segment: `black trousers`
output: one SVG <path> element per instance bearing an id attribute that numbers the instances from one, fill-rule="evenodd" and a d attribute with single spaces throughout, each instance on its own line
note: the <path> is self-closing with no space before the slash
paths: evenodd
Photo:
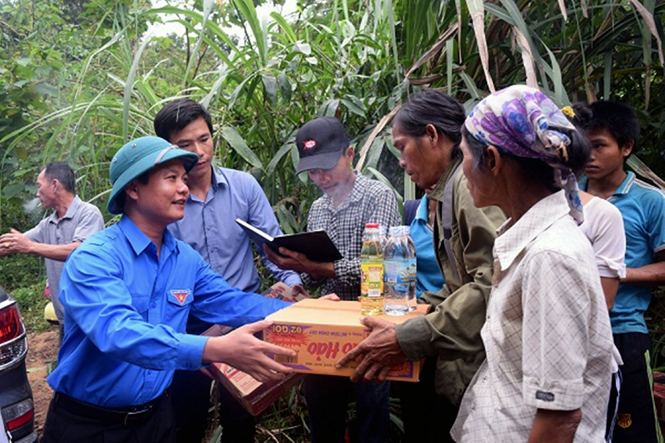
<path id="1" fill-rule="evenodd" d="M 645 443 L 658 442 L 661 434 L 655 410 L 649 356 L 650 344 L 649 335 L 641 333 L 614 334 L 614 341 L 622 357 L 624 364 L 620 368 L 623 377 L 619 399 L 617 421 L 614 428 L 613 443 L 630 443 L 634 442 Z"/>
<path id="2" fill-rule="evenodd" d="M 460 407 L 455 405 L 445 398 L 436 394 L 434 389 L 437 357 L 431 357 L 425 360 L 420 375 L 420 381 L 416 383 L 398 382 L 393 383 L 400 399 L 401 412 L 404 428 L 404 443 L 454 443 L 450 433 Z"/>
<path id="3" fill-rule="evenodd" d="M 149 412 L 137 418 L 131 417 L 124 419 L 120 416 L 103 417 L 105 413 L 101 412 L 101 408 L 87 407 L 83 404 L 77 405 L 68 404 L 59 400 L 57 393 L 50 403 L 43 434 L 42 443 L 176 443 L 173 411 L 166 394 L 156 400 Z M 95 418 L 97 414 L 101 415 Z"/>
<path id="4" fill-rule="evenodd" d="M 347 424 L 347 414 L 349 407 L 349 403 L 355 400 L 356 404 L 356 419 L 349 430 L 350 441 L 364 443 L 384 443 L 388 441 L 390 423 L 389 412 L 389 404 L 390 382 L 379 383 L 371 382 L 364 382 L 352 383 L 349 378 L 345 377 L 322 375 L 308 375 L 304 381 L 305 396 L 310 419 L 311 439 L 312 443 L 344 443 Z"/>
<path id="5" fill-rule="evenodd" d="M 208 423 L 208 411 L 210 407 L 210 399 L 211 379 L 199 371 L 186 371 L 175 371 L 174 379 L 170 388 L 171 400 L 175 414 L 177 438 L 177 443 L 201 443 Z M 239 402 L 224 388 L 220 386 L 219 392 L 220 410 L 220 423 L 222 427 L 222 443 L 254 443 L 255 431 L 255 418 L 247 412 Z"/>

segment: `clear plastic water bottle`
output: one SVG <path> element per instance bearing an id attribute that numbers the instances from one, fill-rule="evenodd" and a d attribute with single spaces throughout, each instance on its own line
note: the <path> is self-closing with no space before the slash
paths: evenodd
<path id="1" fill-rule="evenodd" d="M 383 248 L 379 226 L 378 224 L 372 224 L 368 223 L 365 227 L 361 252 L 361 311 L 362 315 L 370 315 L 374 316 L 383 314 L 383 289 L 384 277 Z"/>
<path id="2" fill-rule="evenodd" d="M 379 225 L 380 239 L 381 237 L 382 246 L 384 250 L 387 243 L 389 237 L 388 232 L 388 228 L 384 225 Z"/>
<path id="3" fill-rule="evenodd" d="M 404 315 L 415 308 L 416 298 L 416 250 L 413 242 L 409 235 L 409 226 L 400 226 L 390 228 L 390 236 L 384 250 L 384 312 L 389 315 Z"/>
<path id="4" fill-rule="evenodd" d="M 408 303 L 410 312 L 416 309 L 417 301 L 417 255 L 415 243 L 410 236 L 410 226 L 403 226 L 404 239 L 408 246 L 409 256 L 407 270 L 408 268 L 409 289 L 408 293 L 409 297 Z"/>

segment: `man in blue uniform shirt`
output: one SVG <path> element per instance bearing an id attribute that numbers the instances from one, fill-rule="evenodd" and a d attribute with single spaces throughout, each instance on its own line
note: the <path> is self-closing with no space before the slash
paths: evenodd
<path id="1" fill-rule="evenodd" d="M 213 272 L 203 258 L 187 244 L 176 240 L 165 227 L 182 217 L 188 195 L 187 174 L 198 162 L 197 155 L 181 150 L 159 137 L 142 137 L 123 146 L 111 161 L 110 174 L 113 187 L 108 204 L 108 212 L 123 215 L 119 223 L 90 237 L 67 260 L 60 284 L 60 297 L 65 308 L 65 337 L 59 355 L 58 368 L 47 378 L 55 393 L 50 405 L 44 431 L 44 442 L 68 442 L 175 441 L 175 429 L 172 409 L 165 393 L 176 369 L 196 370 L 212 362 L 224 362 L 264 381 L 281 377 L 291 371 L 268 357 L 267 353 L 293 356 L 294 352 L 261 341 L 252 335 L 270 326 L 264 317 L 286 306 L 284 302 L 266 299 L 256 294 L 247 294 L 229 285 L 220 275 Z M 204 320 L 240 328 L 223 337 L 202 337 L 184 333 L 189 312 Z"/>

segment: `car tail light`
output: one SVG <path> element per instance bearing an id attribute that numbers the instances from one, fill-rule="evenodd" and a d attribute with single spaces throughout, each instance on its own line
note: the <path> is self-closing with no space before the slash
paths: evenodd
<path id="1" fill-rule="evenodd" d="M 7 407 L 2 408 L 2 418 L 5 423 L 7 430 L 12 431 L 30 422 L 34 417 L 34 408 L 32 399 L 26 399 Z"/>
<path id="2" fill-rule="evenodd" d="M 20 316 L 18 311 L 18 307 L 14 304 L 0 311 L 0 344 L 7 342 L 19 336 L 22 331 L 22 325 L 20 320 Z"/>
<path id="3" fill-rule="evenodd" d="M 17 305 L 14 303 L 0 310 L 0 368 L 10 364 L 24 356 L 27 350 L 23 327 Z"/>

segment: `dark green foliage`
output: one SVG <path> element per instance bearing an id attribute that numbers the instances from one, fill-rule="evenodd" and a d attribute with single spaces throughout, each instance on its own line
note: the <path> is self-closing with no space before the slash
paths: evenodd
<path id="1" fill-rule="evenodd" d="M 17 255 L 0 259 L 0 283 L 7 291 L 11 292 L 19 288 L 22 288 L 30 285 L 37 280 L 41 281 L 42 289 L 42 294 L 46 283 L 46 278 L 43 259 L 34 256 L 24 255 Z"/>
<path id="2" fill-rule="evenodd" d="M 7 291 L 11 292 L 19 288 L 30 286 L 34 284 L 38 280 L 42 281 L 42 294 L 46 283 L 46 279 L 43 259 L 35 256 L 21 254 L 0 258 L 0 283 Z M 13 228 L 23 232 L 31 228 L 38 222 L 41 217 L 41 210 L 34 213 L 26 212 L 21 204 L 17 204 L 10 200 L 3 199 L 2 210 L 0 220 L 0 232 L 4 233 Z"/>
<path id="3" fill-rule="evenodd" d="M 529 65 L 515 39 L 516 29 L 523 33 L 534 60 L 533 79 L 561 105 L 598 98 L 625 100 L 639 111 L 643 134 L 639 156 L 660 175 L 665 177 L 665 83 L 657 40 L 631 2 L 589 1 L 586 18 L 579 2 L 566 2 L 567 21 L 557 1 L 345 0 L 299 0 L 296 12 L 289 16 L 277 7 L 264 27 L 255 7 L 260 4 L 284 5 L 282 0 L 167 1 L 165 6 L 156 9 L 146 0 L 51 1 L 11 0 L 0 7 L 0 234 L 13 227 L 22 231 L 33 226 L 43 214 L 28 216 L 21 205 L 34 196 L 34 178 L 45 163 L 56 160 L 71 162 L 77 172 L 78 195 L 104 209 L 109 188 L 108 161 L 122 144 L 132 138 L 152 133 L 152 118 L 171 98 L 187 96 L 204 103 L 212 113 L 217 146 L 216 159 L 219 165 L 250 171 L 262 185 L 285 233 L 305 230 L 309 206 L 320 194 L 305 176 L 293 176 L 297 154 L 293 145 L 296 129 L 311 118 L 323 115 L 337 115 L 348 129 L 363 173 L 383 178 L 395 188 L 398 198 L 415 198 L 415 187 L 398 167 L 388 123 L 373 137 L 372 133 L 383 117 L 421 87 L 440 87 L 465 103 L 468 109 L 491 90 L 526 81 Z M 24 314 L 41 317 L 44 274 L 42 258 L 18 256 L 0 259 L 0 284 L 20 295 Z M 305 411 L 300 394 L 296 390 L 265 415 L 260 441 L 301 441 L 307 433 Z M 663 299 L 655 299 L 649 312 L 655 364 L 664 365 L 658 354 L 663 347 Z M 488 49 L 487 75 L 484 71 L 470 10 L 479 3 L 485 10 L 481 17 Z M 642 0 L 662 40 L 665 2 Z M 148 37 L 146 31 L 151 23 L 181 24 L 176 34 Z M 262 274 L 265 287 L 271 285 L 270 277 Z"/>
<path id="4" fill-rule="evenodd" d="M 15 289 L 11 293 L 16 299 L 20 309 L 23 321 L 27 330 L 31 332 L 44 332 L 52 327 L 45 319 L 44 314 L 44 309 L 49 301 L 44 295 L 44 289 L 46 284 L 45 280 Z"/>

